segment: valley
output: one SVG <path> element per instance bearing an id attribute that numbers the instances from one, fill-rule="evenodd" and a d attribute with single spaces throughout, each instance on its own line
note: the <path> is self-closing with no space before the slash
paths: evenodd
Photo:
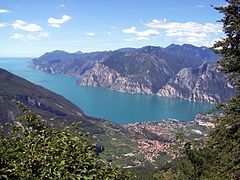
<path id="1" fill-rule="evenodd" d="M 155 168 L 163 166 L 167 162 L 176 157 L 178 150 L 170 151 L 171 147 L 176 146 L 176 134 L 183 131 L 187 139 L 201 139 L 208 133 L 211 128 L 203 124 L 199 124 L 199 119 L 206 119 L 205 116 L 198 115 L 196 121 L 184 122 L 169 119 L 157 122 L 153 122 L 133 123 L 122 126 L 106 120 L 90 117 L 84 114 L 82 110 L 63 97 L 48 90 L 40 86 L 34 84 L 24 79 L 10 73 L 0 68 L 0 78 L 1 82 L 0 93 L 0 116 L 1 114 L 0 125 L 5 128 L 5 123 L 19 123 L 17 119 L 21 114 L 12 100 L 20 101 L 25 106 L 35 113 L 42 117 L 45 123 L 49 126 L 64 126 L 76 122 L 80 122 L 80 130 L 84 132 L 89 132 L 92 137 L 99 147 L 103 147 L 104 151 L 102 155 L 106 160 L 115 164 L 121 164 L 125 169 L 134 168 Z M 207 119 L 207 123 L 212 118 Z"/>

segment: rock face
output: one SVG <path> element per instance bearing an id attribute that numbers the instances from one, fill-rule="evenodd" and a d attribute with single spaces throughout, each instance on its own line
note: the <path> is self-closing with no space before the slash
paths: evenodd
<path id="1" fill-rule="evenodd" d="M 204 101 L 212 103 L 226 101 L 230 97 L 234 95 L 234 90 L 232 86 L 227 82 L 227 77 L 223 74 L 218 72 L 216 65 L 212 65 L 205 63 L 198 68 L 184 68 L 172 78 L 169 81 L 166 85 L 157 92 L 157 95 L 161 96 L 174 97 L 182 98 L 197 101 Z"/>
<path id="2" fill-rule="evenodd" d="M 112 69 L 111 69 L 103 64 L 96 63 L 94 67 L 86 72 L 83 77 L 77 81 L 77 84 L 84 86 L 88 86 L 101 87 L 108 88 L 114 90 L 120 91 L 121 92 L 140 93 L 149 94 L 153 94 L 153 93 L 150 88 L 144 85 L 137 82 L 135 82 L 130 78 L 129 77 L 120 75 L 119 73 Z"/>
<path id="3" fill-rule="evenodd" d="M 51 53 L 47 53 L 37 59 L 33 60 L 32 67 L 38 69 L 51 73 L 60 73 L 79 77 L 77 84 L 84 86 L 96 86 L 124 92 L 147 94 L 153 94 L 161 96 L 176 97 L 199 101 L 214 102 L 224 101 L 233 95 L 233 87 L 229 86 L 226 79 L 222 73 L 216 71 L 216 67 L 214 66 L 219 58 L 213 51 L 205 47 L 197 47 L 186 44 L 181 46 L 173 44 L 165 48 L 149 46 L 137 49 L 131 48 L 125 48 L 113 51 L 86 53 L 74 53 L 72 54 L 60 51 L 55 51 Z"/>

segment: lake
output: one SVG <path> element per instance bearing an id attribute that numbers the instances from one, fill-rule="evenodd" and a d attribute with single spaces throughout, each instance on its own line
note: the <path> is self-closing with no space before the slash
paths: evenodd
<path id="1" fill-rule="evenodd" d="M 213 106 L 207 103 L 187 101 L 188 100 L 175 99 L 171 98 L 136 94 L 122 93 L 101 88 L 91 87 L 82 87 L 75 84 L 77 78 L 60 75 L 54 75 L 35 70 L 28 67 L 32 59 L 26 58 L 0 58 L 0 67 L 9 71 L 34 83 L 42 86 L 50 90 L 63 96 L 81 108 L 87 115 L 110 120 L 119 124 L 124 124 L 137 122 L 158 121 L 164 119 L 171 118 L 183 121 L 192 121 L 197 113 L 205 113 Z"/>

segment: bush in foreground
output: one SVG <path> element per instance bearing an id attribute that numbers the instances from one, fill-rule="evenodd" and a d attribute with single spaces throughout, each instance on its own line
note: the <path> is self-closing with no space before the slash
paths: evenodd
<path id="1" fill-rule="evenodd" d="M 100 158 L 96 152 L 96 145 L 94 145 L 90 137 L 85 134 L 80 132 L 76 123 L 70 126 L 62 127 L 50 127 L 46 126 L 41 118 L 34 114 L 20 103 L 17 103 L 23 114 L 14 124 L 15 125 L 8 124 L 9 131 L 8 135 L 1 133 L 0 140 L 0 179 L 90 179 L 129 179 L 129 176 L 124 174 L 118 169 L 110 166 L 110 164 Z"/>

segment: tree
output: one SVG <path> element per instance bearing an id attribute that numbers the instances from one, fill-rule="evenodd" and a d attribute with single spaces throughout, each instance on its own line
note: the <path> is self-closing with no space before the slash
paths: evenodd
<path id="1" fill-rule="evenodd" d="M 80 132 L 77 123 L 70 126 L 62 127 L 49 127 L 44 124 L 43 120 L 18 102 L 19 107 L 24 114 L 16 121 L 14 125 L 8 124 L 10 133 L 7 136 L 2 133 L 0 137 L 0 179 L 90 179 L 129 179 L 128 175 L 123 173 L 118 169 L 113 167 L 108 163 L 99 157 L 96 151 L 96 145 L 94 145 L 92 139 L 86 134 Z"/>
<path id="2" fill-rule="evenodd" d="M 240 73 L 240 8 L 240 1 L 238 0 L 226 0 L 228 4 L 227 6 L 223 7 L 216 7 L 214 8 L 220 12 L 220 13 L 224 14 L 224 16 L 219 22 L 223 23 L 223 30 L 226 34 L 226 38 L 223 38 L 222 40 L 215 43 L 213 49 L 214 47 L 215 52 L 223 57 L 219 62 L 222 71 L 231 75 L 230 77 L 235 83 L 237 87 L 238 93 L 239 96 L 240 81 L 239 77 Z"/>
<path id="3" fill-rule="evenodd" d="M 209 148 L 214 151 L 217 162 L 216 166 L 218 169 L 219 176 L 226 174 L 232 179 L 236 179 L 240 177 L 240 0 L 226 0 L 228 5 L 224 7 L 216 7 L 214 8 L 225 16 L 219 21 L 223 23 L 223 30 L 227 36 L 221 40 L 215 43 L 213 48 L 217 54 L 221 55 L 223 58 L 219 61 L 220 69 L 224 72 L 229 75 L 229 79 L 234 85 L 236 89 L 236 96 L 230 99 L 229 103 L 219 105 L 219 109 L 224 110 L 224 116 L 219 116 L 218 119 L 220 123 L 215 129 L 211 135 L 209 141 Z M 220 166 L 217 164 L 222 164 Z"/>
<path id="4" fill-rule="evenodd" d="M 227 0 L 227 6 L 221 7 L 216 7 L 214 8 L 225 16 L 219 21 L 223 23 L 223 30 L 227 36 L 214 44 L 213 50 L 218 54 L 222 56 L 222 58 L 219 62 L 219 69 L 228 75 L 230 80 L 236 88 L 236 96 L 230 99 L 229 103 L 223 103 L 218 105 L 218 109 L 223 111 L 223 116 L 217 116 L 217 125 L 210 135 L 205 141 L 204 145 L 201 147 L 194 147 L 191 143 L 187 143 L 185 147 L 185 151 L 180 158 L 178 158 L 174 161 L 163 171 L 158 174 L 158 179 L 170 177 L 174 177 L 174 179 L 239 179 L 240 175 L 240 100 L 240 0 Z"/>

